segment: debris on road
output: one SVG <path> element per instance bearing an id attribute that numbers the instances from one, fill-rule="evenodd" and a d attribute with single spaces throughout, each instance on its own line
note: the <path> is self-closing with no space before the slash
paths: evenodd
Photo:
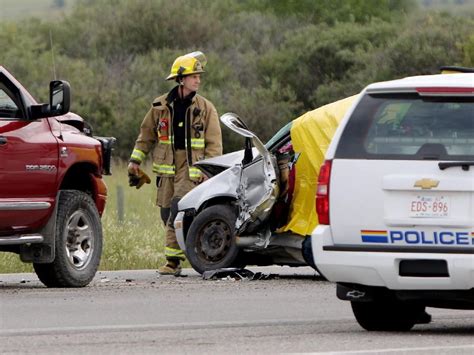
<path id="1" fill-rule="evenodd" d="M 204 280 L 239 281 L 244 281 L 265 280 L 274 279 L 279 276 L 275 274 L 266 274 L 259 272 L 255 273 L 247 269 L 237 268 L 221 268 L 221 269 L 206 271 L 201 275 Z"/>

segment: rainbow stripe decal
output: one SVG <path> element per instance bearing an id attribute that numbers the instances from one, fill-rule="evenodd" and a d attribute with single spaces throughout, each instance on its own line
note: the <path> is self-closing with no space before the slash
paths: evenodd
<path id="1" fill-rule="evenodd" d="M 388 243 L 388 232 L 384 230 L 380 231 L 374 230 L 361 230 L 361 236 L 362 242 L 367 243 Z"/>

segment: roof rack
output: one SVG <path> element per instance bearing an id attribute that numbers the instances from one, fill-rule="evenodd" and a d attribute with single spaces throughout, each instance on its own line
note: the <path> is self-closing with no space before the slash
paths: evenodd
<path id="1" fill-rule="evenodd" d="M 440 67 L 441 74 L 460 73 L 474 73 L 474 68 L 463 67 L 459 66 L 444 66 Z"/>

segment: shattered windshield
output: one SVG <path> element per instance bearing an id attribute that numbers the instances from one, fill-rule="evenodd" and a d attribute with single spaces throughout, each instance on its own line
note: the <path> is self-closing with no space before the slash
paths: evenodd
<path id="1" fill-rule="evenodd" d="M 272 138 L 268 140 L 265 146 L 268 150 L 271 150 L 274 145 L 281 140 L 281 139 L 289 134 L 293 121 L 290 121 L 290 122 L 280 129 Z"/>

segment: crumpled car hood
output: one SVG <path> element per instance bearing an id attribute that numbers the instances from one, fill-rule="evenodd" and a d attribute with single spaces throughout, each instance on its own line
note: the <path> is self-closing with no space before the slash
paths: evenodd
<path id="1" fill-rule="evenodd" d="M 200 169 L 210 177 L 216 175 L 229 168 L 235 165 L 240 164 L 244 156 L 244 150 L 241 150 L 229 153 L 219 156 L 202 160 L 195 163 L 194 165 Z M 254 156 L 258 155 L 258 151 L 254 147 L 253 152 Z"/>

